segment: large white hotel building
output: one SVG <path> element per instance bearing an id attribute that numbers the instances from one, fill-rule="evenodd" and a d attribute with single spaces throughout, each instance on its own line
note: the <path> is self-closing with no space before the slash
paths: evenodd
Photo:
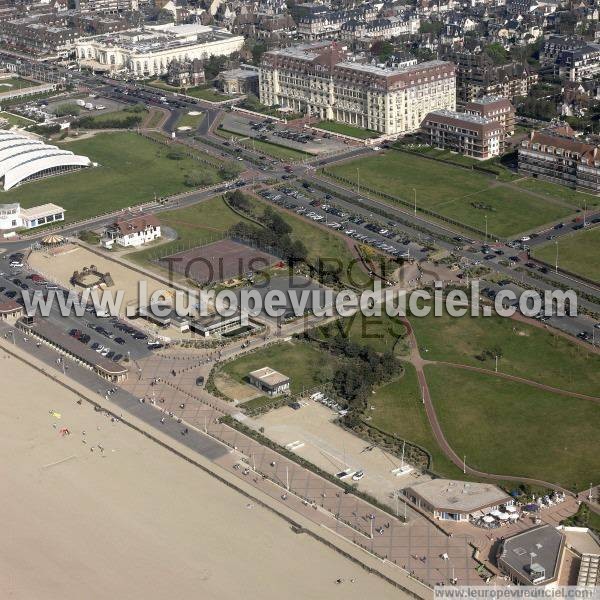
<path id="1" fill-rule="evenodd" d="M 76 53 L 79 64 L 98 70 L 114 72 L 126 72 L 140 77 L 165 75 L 172 60 L 185 61 L 196 59 L 206 60 L 211 56 L 230 55 L 240 50 L 244 42 L 243 36 L 233 35 L 226 30 L 199 24 L 177 25 L 169 24 L 82 38 L 76 41 Z"/>
<path id="2" fill-rule="evenodd" d="M 346 48 L 334 42 L 320 42 L 266 52 L 263 56 L 259 72 L 260 101 L 268 106 L 278 105 L 296 112 L 308 113 L 317 117 L 376 131 L 386 135 L 397 135 L 417 130 L 427 113 L 441 109 L 454 110 L 456 106 L 455 64 L 436 60 L 398 68 L 382 67 L 355 62 Z"/>

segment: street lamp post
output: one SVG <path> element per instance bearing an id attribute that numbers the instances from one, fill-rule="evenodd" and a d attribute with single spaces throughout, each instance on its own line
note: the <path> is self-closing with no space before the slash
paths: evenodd
<path id="1" fill-rule="evenodd" d="M 484 216 L 485 224 L 485 240 L 487 243 L 488 237 L 488 219 L 487 215 Z"/>
<path id="2" fill-rule="evenodd" d="M 556 248 L 555 263 L 555 273 L 558 274 L 558 252 L 559 254 L 558 245 L 558 240 L 556 240 L 555 243 Z"/>
<path id="3" fill-rule="evenodd" d="M 357 176 L 357 194 L 360 195 L 360 172 L 358 167 L 356 168 Z"/>
<path id="4" fill-rule="evenodd" d="M 417 192 L 416 188 L 413 188 L 414 196 L 414 215 L 416 218 L 417 214 Z"/>

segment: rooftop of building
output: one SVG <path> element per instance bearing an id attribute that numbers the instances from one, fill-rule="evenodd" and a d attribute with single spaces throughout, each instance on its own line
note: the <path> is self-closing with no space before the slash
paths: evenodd
<path id="1" fill-rule="evenodd" d="M 173 26 L 165 29 L 155 28 L 143 28 L 102 34 L 80 39 L 80 43 L 91 41 L 108 46 L 112 46 L 140 53 L 150 53 L 165 49 L 173 49 L 232 38 L 236 36 L 223 28 L 195 24 L 189 25 Z"/>
<path id="2" fill-rule="evenodd" d="M 557 577 L 560 564 L 560 559 L 564 541 L 564 534 L 551 525 L 546 524 L 519 533 L 506 539 L 502 545 L 498 561 L 508 566 L 519 574 L 523 578 L 532 582 L 539 583 L 547 582 Z"/>
<path id="3" fill-rule="evenodd" d="M 407 489 L 418 495 L 426 502 L 437 510 L 443 510 L 449 512 L 469 513 L 475 511 L 484 509 L 488 507 L 501 505 L 511 500 L 510 496 L 494 485 L 486 483 L 476 483 L 444 479 L 433 479 L 429 481 L 413 485 Z"/>
<path id="4" fill-rule="evenodd" d="M 289 382 L 290 378 L 279 372 L 274 370 L 269 367 L 264 367 L 249 373 L 249 376 L 260 381 L 270 387 L 275 387 Z"/>
<path id="5" fill-rule="evenodd" d="M 487 125 L 493 123 L 489 118 L 474 114 L 467 113 L 463 113 L 446 109 L 434 110 L 427 115 L 427 118 L 434 116 L 444 117 L 450 119 L 466 123 L 481 125 Z"/>
<path id="6" fill-rule="evenodd" d="M 33 219 L 40 218 L 64 212 L 64 208 L 52 203 L 48 203 L 38 206 L 25 209 L 26 208 L 21 209 L 21 213 L 22 217 L 29 219 Z"/>
<path id="7" fill-rule="evenodd" d="M 149 227 L 156 227 L 160 226 L 160 222 L 154 214 L 147 214 L 124 219 L 118 219 L 110 228 L 117 230 L 122 235 L 126 235 L 143 231 Z"/>

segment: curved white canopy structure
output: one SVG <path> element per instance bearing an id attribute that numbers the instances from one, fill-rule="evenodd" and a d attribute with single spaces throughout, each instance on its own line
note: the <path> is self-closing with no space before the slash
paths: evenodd
<path id="1" fill-rule="evenodd" d="M 77 155 L 70 151 L 46 144 L 36 139 L 29 138 L 21 133 L 7 132 L 0 132 L 0 180 L 3 180 L 3 189 L 7 190 L 30 178 L 58 172 L 72 168 L 82 168 L 91 166 L 92 162 L 88 157 Z"/>

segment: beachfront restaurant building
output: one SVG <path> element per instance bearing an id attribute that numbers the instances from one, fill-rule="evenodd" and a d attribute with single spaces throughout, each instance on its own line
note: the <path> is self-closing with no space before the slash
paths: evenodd
<path id="1" fill-rule="evenodd" d="M 514 502 L 513 498 L 496 486 L 486 483 L 477 483 L 444 479 L 434 479 L 421 483 L 415 484 L 404 489 L 404 494 L 413 504 L 431 514 L 438 520 L 459 521 L 468 521 L 477 519 L 490 512 L 497 510 L 502 506 L 512 506 Z"/>

